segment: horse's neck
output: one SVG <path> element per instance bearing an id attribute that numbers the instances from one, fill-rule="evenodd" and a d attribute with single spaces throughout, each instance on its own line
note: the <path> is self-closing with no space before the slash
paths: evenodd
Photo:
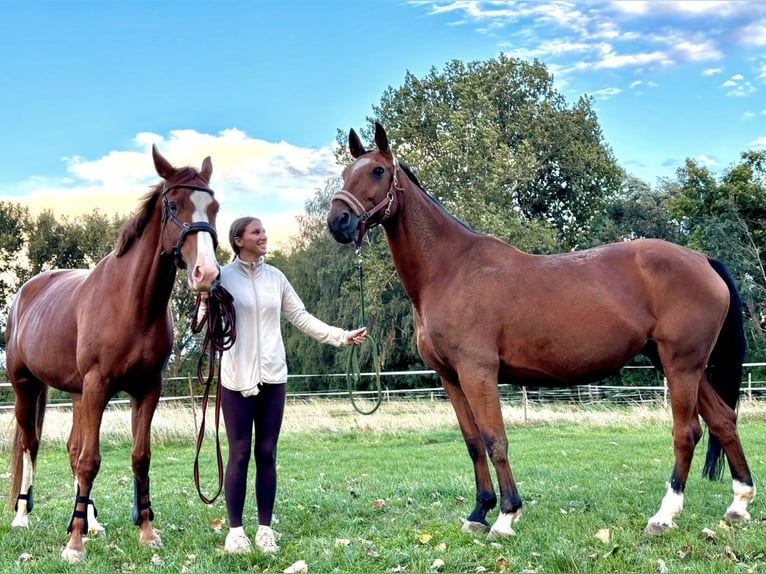
<path id="1" fill-rule="evenodd" d="M 167 309 L 175 282 L 175 265 L 170 257 L 161 257 L 159 251 L 161 228 L 159 221 L 152 221 L 142 234 L 121 257 L 112 256 L 110 274 L 121 277 L 122 286 L 120 290 L 126 298 L 126 308 L 142 314 L 150 322 L 158 319 L 165 320 Z"/>
<path id="2" fill-rule="evenodd" d="M 403 286 L 413 304 L 418 308 L 423 287 L 434 283 L 437 276 L 447 273 L 465 241 L 469 241 L 473 233 L 412 183 L 408 182 L 406 189 L 400 193 L 400 205 L 395 218 L 384 226 L 393 261 Z"/>

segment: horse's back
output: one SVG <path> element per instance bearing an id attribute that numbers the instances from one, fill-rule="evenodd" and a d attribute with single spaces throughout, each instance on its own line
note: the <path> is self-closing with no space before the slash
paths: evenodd
<path id="1" fill-rule="evenodd" d="M 500 360 L 500 372 L 512 379 L 544 380 L 553 385 L 590 382 L 618 370 L 652 340 L 671 341 L 675 344 L 708 346 L 710 340 L 714 341 L 728 308 L 728 289 L 704 254 L 663 240 L 644 239 L 606 245 L 580 251 L 551 255 L 532 255 L 495 240 L 480 241 L 461 258 L 459 271 L 444 274 L 441 293 L 431 285 L 428 301 L 423 301 L 417 324 L 419 349 L 433 366 L 456 368 L 456 357 L 483 357 L 488 364 Z"/>

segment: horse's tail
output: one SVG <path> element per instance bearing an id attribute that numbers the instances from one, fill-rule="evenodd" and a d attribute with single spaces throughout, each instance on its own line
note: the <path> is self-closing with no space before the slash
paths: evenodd
<path id="1" fill-rule="evenodd" d="M 742 305 L 738 291 L 728 270 L 720 261 L 709 259 L 709 263 L 724 281 L 729 289 L 730 301 L 727 315 L 709 360 L 707 372 L 708 380 L 717 393 L 730 408 L 736 410 L 739 401 L 746 345 L 743 322 Z M 702 472 L 703 476 L 713 480 L 721 478 L 723 472 L 724 452 L 717 438 L 708 432 L 708 448 Z"/>
<path id="2" fill-rule="evenodd" d="M 8 499 L 10 509 L 14 511 L 21 486 L 23 467 L 23 453 L 21 447 L 21 428 L 17 420 L 15 420 L 11 447 L 10 470 L 11 474 L 10 487 L 10 493 Z M 48 396 L 47 387 L 43 385 L 36 402 L 35 423 L 35 427 L 38 444 L 41 437 Z M 37 452 L 32 453 L 33 459 L 33 463 L 36 458 Z"/>

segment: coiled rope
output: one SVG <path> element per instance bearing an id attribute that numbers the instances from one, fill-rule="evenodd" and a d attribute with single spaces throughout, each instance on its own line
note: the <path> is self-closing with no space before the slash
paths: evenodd
<path id="1" fill-rule="evenodd" d="M 210 499 L 201 492 L 199 476 L 199 457 L 205 431 L 205 417 L 211 385 L 215 374 L 220 387 L 220 360 L 222 353 L 233 345 L 236 339 L 236 317 L 232 295 L 218 283 L 204 298 L 201 293 L 197 296 L 191 328 L 193 333 L 199 333 L 205 326 L 207 327 L 201 347 L 201 352 L 197 367 L 197 379 L 205 388 L 202 401 L 202 417 L 197 439 L 194 466 L 194 482 L 201 500 L 207 504 L 212 504 L 221 493 L 223 485 L 223 463 L 219 435 L 220 391 L 216 392 L 215 407 L 215 438 L 218 473 L 218 483 L 216 492 Z M 207 356 L 208 375 L 203 374 L 205 360 Z"/>
<path id="2" fill-rule="evenodd" d="M 378 356 L 378 346 L 373 336 L 368 332 L 364 341 L 368 347 L 375 371 L 374 383 L 376 394 L 373 405 L 370 410 L 364 410 L 357 402 L 354 393 L 362 378 L 360 354 L 362 345 L 352 345 L 349 351 L 346 378 L 349 397 L 355 411 L 363 415 L 371 415 L 379 408 L 382 402 L 382 393 L 380 377 L 380 368 Z M 361 250 L 357 248 L 360 298 L 360 326 L 367 326 L 367 322 L 365 317 L 364 300 L 363 273 L 361 255 Z"/>

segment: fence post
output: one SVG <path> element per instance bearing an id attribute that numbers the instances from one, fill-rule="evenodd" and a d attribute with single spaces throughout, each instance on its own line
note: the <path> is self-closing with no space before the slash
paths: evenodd
<path id="1" fill-rule="evenodd" d="M 528 401 L 527 392 L 527 387 L 523 385 L 521 389 L 522 393 L 522 400 L 524 419 L 525 424 L 527 421 L 527 405 Z"/>
<path id="2" fill-rule="evenodd" d="M 668 387 L 667 382 L 667 378 L 663 376 L 663 404 L 666 409 L 668 405 L 667 403 Z"/>
<path id="3" fill-rule="evenodd" d="M 193 415 L 194 427 L 194 431 L 196 435 L 198 428 L 196 412 L 196 406 L 194 396 L 192 381 L 191 374 L 187 374 L 190 397 L 190 401 Z"/>

